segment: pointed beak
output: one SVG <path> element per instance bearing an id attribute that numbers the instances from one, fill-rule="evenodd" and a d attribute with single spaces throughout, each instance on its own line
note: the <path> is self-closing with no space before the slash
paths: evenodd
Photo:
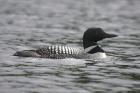
<path id="1" fill-rule="evenodd" d="M 109 38 L 116 37 L 119 35 L 111 34 L 107 34 L 106 33 L 105 38 Z"/>

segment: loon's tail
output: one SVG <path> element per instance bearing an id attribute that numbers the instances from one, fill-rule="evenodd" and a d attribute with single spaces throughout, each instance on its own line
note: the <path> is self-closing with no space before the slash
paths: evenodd
<path id="1" fill-rule="evenodd" d="M 35 50 L 24 50 L 22 51 L 17 51 L 13 56 L 28 57 L 39 57 L 41 56 L 37 53 L 36 52 Z"/>

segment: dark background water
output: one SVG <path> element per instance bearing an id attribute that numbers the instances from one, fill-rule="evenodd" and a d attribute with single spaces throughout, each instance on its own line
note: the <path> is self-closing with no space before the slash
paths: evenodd
<path id="1" fill-rule="evenodd" d="M 140 93 L 140 0 L 0 0 L 0 93 L 63 93 L 126 93 Z M 41 47 L 48 45 L 65 45 L 77 47 L 82 47 L 82 38 L 83 32 L 89 27 L 99 27 L 103 28 L 106 32 L 113 33 L 119 35 L 119 37 L 102 41 L 101 44 L 104 49 L 111 58 L 110 60 L 103 62 L 97 62 L 89 65 L 85 64 L 86 60 L 65 60 L 67 59 L 61 60 L 42 59 L 32 58 L 25 58 L 13 57 L 12 55 L 15 51 L 34 48 Z"/>

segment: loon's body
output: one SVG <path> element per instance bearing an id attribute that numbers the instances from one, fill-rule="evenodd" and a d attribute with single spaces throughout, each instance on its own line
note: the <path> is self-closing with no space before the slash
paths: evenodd
<path id="1" fill-rule="evenodd" d="M 104 32 L 101 28 L 90 28 L 86 30 L 83 36 L 83 45 L 84 49 L 74 48 L 66 46 L 49 46 L 44 48 L 40 48 L 35 50 L 27 50 L 19 51 L 14 54 L 14 56 L 30 57 L 45 58 L 58 59 L 71 58 L 75 58 L 79 59 L 84 58 L 84 59 L 89 58 L 95 58 L 93 59 L 100 58 L 105 58 L 106 56 L 105 52 L 104 51 L 97 43 L 99 41 L 105 38 L 117 37 L 115 36 L 117 35 L 112 34 L 108 34 Z"/>

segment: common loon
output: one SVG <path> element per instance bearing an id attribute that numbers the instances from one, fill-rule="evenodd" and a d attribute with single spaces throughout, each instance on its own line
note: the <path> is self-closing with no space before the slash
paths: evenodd
<path id="1" fill-rule="evenodd" d="M 103 39 L 108 38 L 116 37 L 118 35 L 113 34 L 109 34 L 104 32 L 103 29 L 99 28 L 89 28 L 84 32 L 83 39 L 83 45 L 84 49 L 83 50 L 78 48 L 74 48 L 66 46 L 49 46 L 44 48 L 40 48 L 35 50 L 29 50 L 17 51 L 14 55 L 14 56 L 29 57 L 46 58 L 56 59 L 73 58 L 81 59 L 84 58 L 90 58 L 94 57 L 101 58 L 105 58 L 106 56 L 105 52 L 100 46 L 97 42 Z"/>

